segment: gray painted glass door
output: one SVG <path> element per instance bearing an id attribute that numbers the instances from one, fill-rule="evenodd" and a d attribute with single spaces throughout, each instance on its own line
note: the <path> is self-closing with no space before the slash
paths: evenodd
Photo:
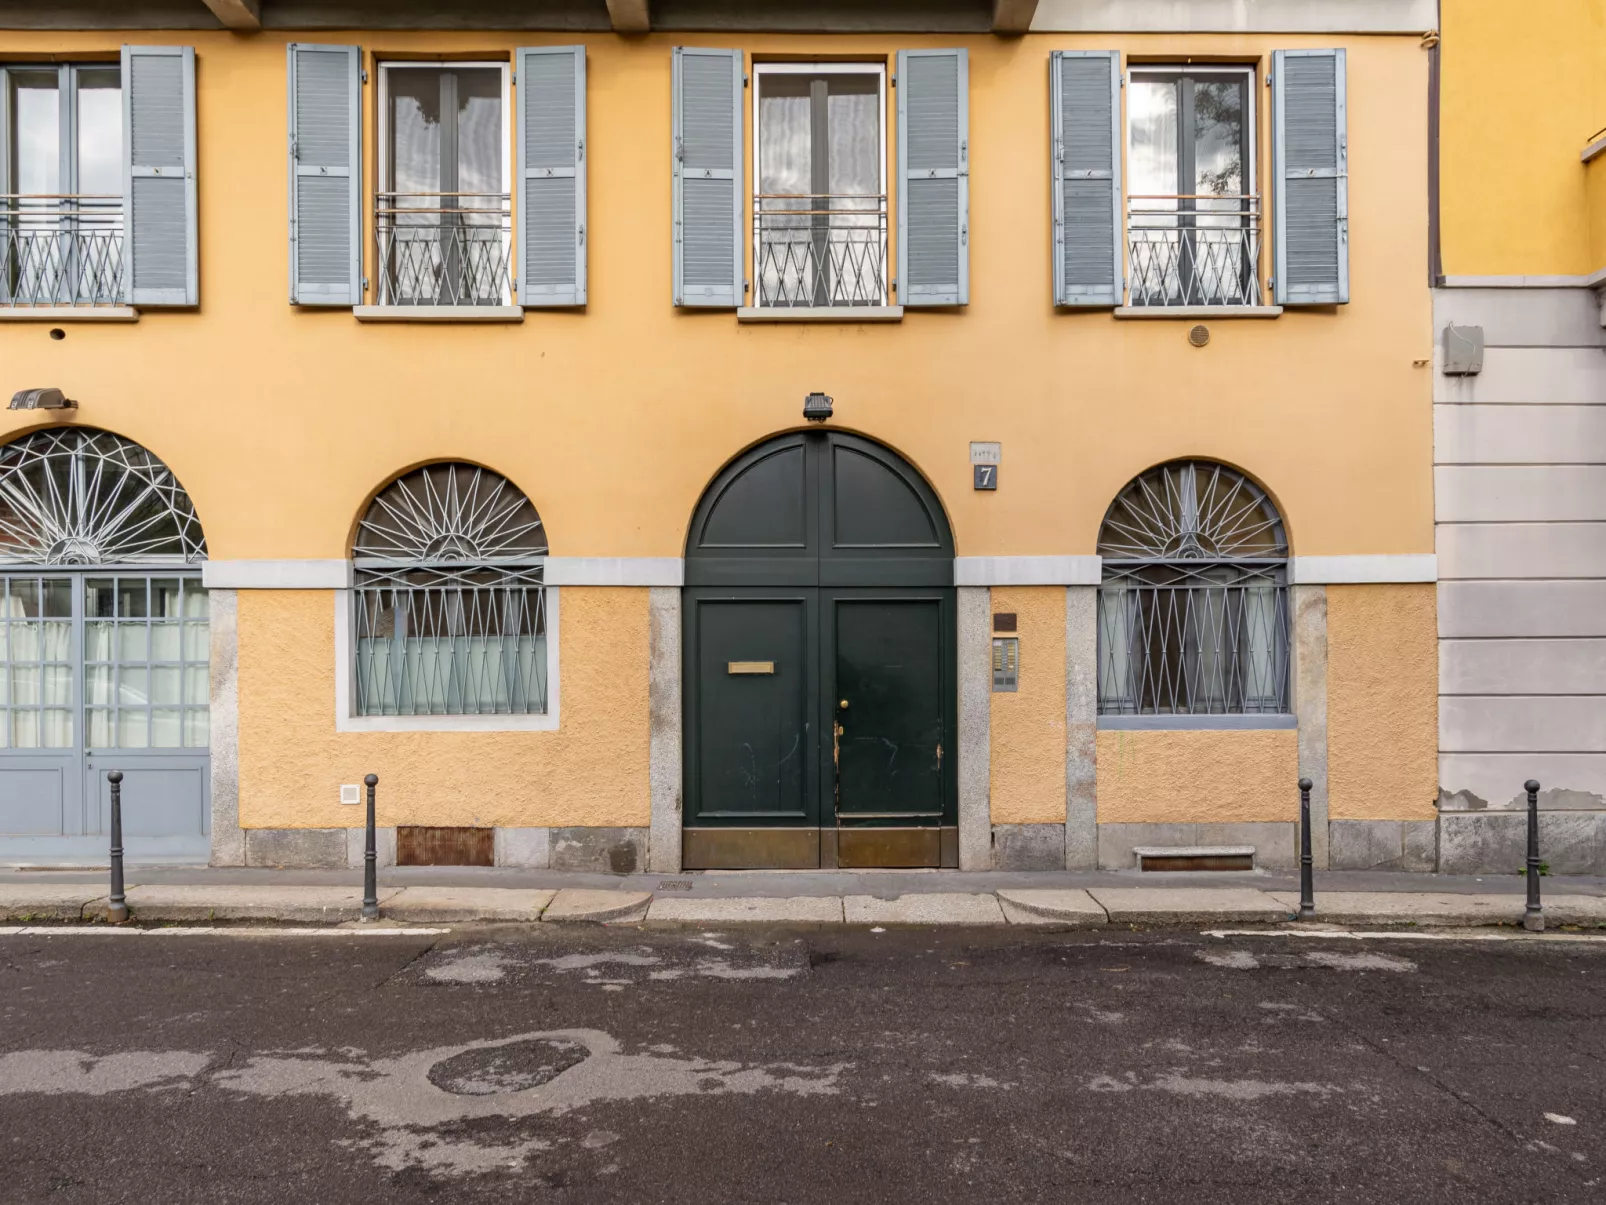
<path id="1" fill-rule="evenodd" d="M 30 572 L 0 575 L 0 822 L 0 857 L 9 862 L 103 862 L 107 853 L 109 791 L 105 776 L 113 768 L 123 772 L 125 846 L 131 859 L 205 860 L 209 851 L 209 625 L 206 593 L 194 573 Z"/>

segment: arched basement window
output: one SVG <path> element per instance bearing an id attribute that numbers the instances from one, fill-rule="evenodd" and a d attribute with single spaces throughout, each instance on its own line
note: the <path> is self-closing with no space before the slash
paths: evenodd
<path id="1" fill-rule="evenodd" d="M 1289 710 L 1289 630 L 1287 596 L 1287 544 L 1280 516 L 1262 491 L 1240 473 L 1219 464 L 1179 460 L 1152 468 L 1121 490 L 1103 522 L 1097 547 L 1104 564 L 1098 604 L 1099 713 L 1106 715 L 1286 714 Z"/>
<path id="2" fill-rule="evenodd" d="M 548 546 L 542 523 L 530 500 L 503 476 L 469 463 L 429 464 L 398 478 L 376 496 L 359 526 L 354 544 L 356 714 L 366 716 L 545 714 L 547 706 L 546 612 L 543 567 Z"/>

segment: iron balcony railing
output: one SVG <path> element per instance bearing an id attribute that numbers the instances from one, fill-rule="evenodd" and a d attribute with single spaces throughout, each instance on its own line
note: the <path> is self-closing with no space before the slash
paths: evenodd
<path id="1" fill-rule="evenodd" d="M 124 297 L 124 219 L 122 195 L 74 194 L 0 194 L 0 307 L 94 307 L 122 305 Z"/>
<path id="2" fill-rule="evenodd" d="M 758 305 L 768 307 L 879 306 L 887 303 L 887 196 L 870 194 L 756 194 L 754 200 L 754 237 Z"/>
<path id="3" fill-rule="evenodd" d="M 1129 304 L 1133 306 L 1219 306 L 1260 305 L 1261 292 L 1258 274 L 1261 217 L 1258 197 L 1247 195 L 1215 196 L 1193 195 L 1137 195 L 1128 197 Z"/>
<path id="4" fill-rule="evenodd" d="M 511 269 L 511 201 L 508 193 L 407 193 L 387 192 L 376 195 L 375 221 L 378 273 L 377 304 L 388 306 L 478 306 L 511 304 L 513 289 Z"/>

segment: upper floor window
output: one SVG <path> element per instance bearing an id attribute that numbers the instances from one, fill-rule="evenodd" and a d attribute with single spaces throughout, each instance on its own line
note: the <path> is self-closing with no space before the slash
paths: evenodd
<path id="1" fill-rule="evenodd" d="M 6 122 L 0 194 L 0 304 L 18 306 L 66 306 L 116 303 L 121 294 L 123 275 L 123 111 L 120 67 L 116 64 L 0 67 Z"/>
<path id="2" fill-rule="evenodd" d="M 1243 475 L 1223 465 L 1200 461 L 1176 461 L 1153 468 L 1128 483 L 1111 506 L 1099 534 L 1098 551 L 1104 562 L 1098 601 L 1098 703 L 1100 715 L 1157 715 L 1288 714 L 1289 706 L 1288 548 L 1281 518 L 1266 495 Z"/>
<path id="3" fill-rule="evenodd" d="M 380 66 L 380 185 L 375 210 L 380 305 L 507 305 L 512 300 L 510 164 L 507 133 L 508 67 L 497 63 L 393 63 Z"/>
<path id="4" fill-rule="evenodd" d="M 885 70 L 882 64 L 838 64 L 755 63 L 755 151 L 754 246 L 759 306 L 877 306 L 887 304 L 887 229 L 885 141 Z"/>
<path id="5" fill-rule="evenodd" d="M 1236 307 L 1271 317 L 1282 306 L 1333 306 L 1349 301 L 1346 97 L 1346 52 L 1341 49 L 1273 50 L 1265 71 L 1268 119 L 1262 132 L 1257 114 L 1259 66 L 1134 64 L 1124 79 L 1121 51 L 1051 51 L 1053 298 L 1062 307 Z M 1263 133 L 1269 136 L 1270 162 L 1264 170 L 1254 161 Z M 1261 179 L 1270 205 L 1262 207 Z"/>
<path id="6" fill-rule="evenodd" d="M 1253 70 L 1246 67 L 1189 66 L 1174 68 L 1135 67 L 1131 73 L 1128 100 L 1128 245 L 1130 305 L 1259 305 L 1259 200 L 1255 192 Z"/>

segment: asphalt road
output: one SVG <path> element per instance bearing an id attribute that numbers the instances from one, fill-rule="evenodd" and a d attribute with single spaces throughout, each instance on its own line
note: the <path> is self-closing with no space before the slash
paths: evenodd
<path id="1" fill-rule="evenodd" d="M 1214 1201 L 1561 1202 L 1606 1200 L 1606 945 L 1204 937 L 1196 933 L 1059 934 L 1012 931 L 674 932 L 546 926 L 424 936 L 0 936 L 0 1199 L 9 1202 L 530 1201 L 719 1202 Z"/>

